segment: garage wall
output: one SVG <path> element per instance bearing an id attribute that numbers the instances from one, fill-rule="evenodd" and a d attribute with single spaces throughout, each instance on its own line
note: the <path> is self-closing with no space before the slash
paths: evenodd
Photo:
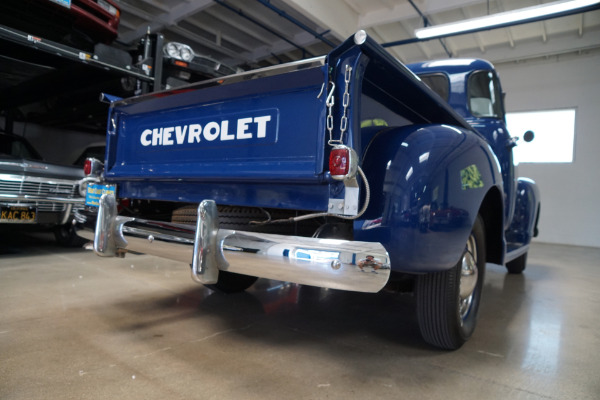
<path id="1" fill-rule="evenodd" d="M 576 121 L 574 162 L 570 164 L 535 164 L 523 163 L 519 165 L 519 174 L 534 179 L 540 187 L 542 199 L 539 242 L 558 243 L 583 246 L 600 247 L 600 81 L 598 74 L 600 63 L 600 54 L 593 55 L 574 55 L 564 59 L 553 58 L 545 60 L 497 65 L 504 91 L 507 93 L 506 102 L 508 112 L 543 110 L 576 107 Z"/>

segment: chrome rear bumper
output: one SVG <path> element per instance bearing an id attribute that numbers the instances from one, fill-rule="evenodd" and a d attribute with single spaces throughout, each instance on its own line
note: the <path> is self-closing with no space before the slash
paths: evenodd
<path id="1" fill-rule="evenodd" d="M 213 200 L 205 200 L 198 205 L 198 218 L 196 226 L 170 223 L 118 216 L 115 197 L 111 195 L 102 195 L 94 233 L 91 232 L 93 221 L 87 221 L 88 230 L 78 230 L 79 235 L 94 241 L 94 251 L 101 256 L 114 256 L 130 251 L 149 254 L 191 264 L 193 280 L 203 284 L 212 284 L 217 282 L 219 270 L 265 278 L 336 289 L 364 292 L 376 292 L 382 289 L 388 281 L 390 273 L 389 257 L 384 247 L 379 243 L 301 237 L 247 232 L 219 229 L 217 207 Z M 79 227 L 86 226 L 83 216 L 78 214 Z"/>

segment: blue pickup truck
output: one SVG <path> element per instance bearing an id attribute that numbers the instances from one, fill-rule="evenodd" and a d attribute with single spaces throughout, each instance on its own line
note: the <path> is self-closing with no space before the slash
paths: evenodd
<path id="1" fill-rule="evenodd" d="M 106 160 L 87 160 L 88 207 L 77 215 L 80 235 L 93 240 L 95 252 L 101 256 L 121 256 L 131 250 L 189 263 L 195 281 L 226 292 L 245 291 L 259 277 L 341 290 L 377 292 L 385 287 L 414 289 L 418 319 L 424 341 L 444 349 L 458 349 L 474 332 L 481 297 L 486 261 L 506 266 L 510 274 L 523 272 L 531 237 L 536 235 L 540 193 L 531 180 L 516 177 L 511 148 L 517 143 L 506 130 L 501 86 L 492 65 L 484 61 L 455 59 L 404 66 L 360 30 L 326 56 L 228 76 L 168 91 L 126 99 L 114 99 L 109 109 Z"/>

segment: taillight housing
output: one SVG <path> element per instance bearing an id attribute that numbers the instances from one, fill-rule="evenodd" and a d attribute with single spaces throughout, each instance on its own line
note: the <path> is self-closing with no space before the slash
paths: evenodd
<path id="1" fill-rule="evenodd" d="M 329 160 L 329 170 L 332 178 L 338 180 L 345 180 L 354 178 L 356 176 L 357 168 L 357 153 L 351 148 L 344 145 L 336 145 L 331 149 Z"/>
<path id="2" fill-rule="evenodd" d="M 83 169 L 84 170 L 84 174 L 86 177 L 91 176 L 99 176 L 102 172 L 104 164 L 99 160 L 95 158 L 86 158 Z"/>
<path id="3" fill-rule="evenodd" d="M 91 174 L 92 168 L 92 160 L 88 158 L 88 159 L 85 160 L 84 165 L 84 174 L 85 176 L 89 176 Z"/>
<path id="4" fill-rule="evenodd" d="M 86 197 L 88 183 L 93 182 L 100 182 L 102 179 L 104 164 L 99 160 L 95 158 L 89 157 L 85 159 L 83 166 L 84 178 L 79 183 L 79 192 L 82 197 Z"/>

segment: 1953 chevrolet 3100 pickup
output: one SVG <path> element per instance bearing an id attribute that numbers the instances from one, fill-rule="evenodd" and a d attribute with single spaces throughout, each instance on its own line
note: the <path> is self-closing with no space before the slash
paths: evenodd
<path id="1" fill-rule="evenodd" d="M 361 30 L 324 57 L 237 74 L 168 91 L 112 101 L 108 120 L 106 160 L 87 160 L 86 172 L 89 178 L 87 208 L 76 215 L 81 235 L 94 241 L 94 250 L 101 256 L 119 256 L 130 250 L 190 263 L 194 281 L 228 292 L 245 290 L 259 277 L 343 290 L 377 292 L 386 287 L 413 287 L 420 330 L 426 342 L 444 349 L 457 349 L 472 335 L 477 320 L 486 262 L 505 265 L 510 273 L 522 273 L 531 239 L 536 234 L 540 195 L 533 181 L 516 177 L 511 148 L 517 143 L 506 131 L 501 85 L 492 65 L 485 61 L 454 59 L 403 66 Z"/>

